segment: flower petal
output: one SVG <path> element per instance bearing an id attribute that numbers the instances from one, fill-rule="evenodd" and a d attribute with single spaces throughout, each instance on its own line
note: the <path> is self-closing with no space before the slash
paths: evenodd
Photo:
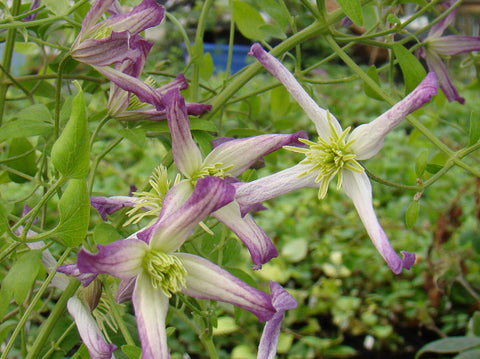
<path id="1" fill-rule="evenodd" d="M 229 303 L 249 311 L 258 317 L 259 321 L 265 321 L 271 319 L 275 311 L 269 295 L 245 283 L 220 267 L 205 259 L 197 256 L 185 253 L 177 253 L 176 255 L 181 261 L 187 271 L 186 282 L 186 286 L 181 292 L 196 298 L 215 300 Z"/>
<path id="2" fill-rule="evenodd" d="M 128 207 L 132 207 L 138 203 L 138 198 L 133 197 L 129 196 L 116 196 L 108 197 L 98 196 L 94 196 L 89 199 L 91 204 L 98 212 L 104 221 L 108 218 L 106 216 L 111 214 L 123 208 Z"/>
<path id="3" fill-rule="evenodd" d="M 211 213 L 229 203 L 233 200 L 235 190 L 232 185 L 219 178 L 213 177 L 206 177 L 198 180 L 192 195 L 188 199 L 179 209 L 169 215 L 160 217 L 159 220 L 146 230 L 151 234 L 150 245 L 153 249 L 160 250 L 166 253 L 173 251 L 179 248 L 193 231 L 199 222 Z"/>
<path id="4" fill-rule="evenodd" d="M 142 348 L 142 359 L 166 359 L 170 358 L 167 343 L 167 339 L 165 325 L 166 316 L 168 311 L 169 301 L 161 289 L 154 289 L 151 284 L 149 278 L 142 274 L 138 276 L 132 298 L 138 330 Z"/>
<path id="5" fill-rule="evenodd" d="M 298 164 L 294 166 L 268 176 L 260 178 L 251 182 L 242 182 L 233 184 L 236 190 L 235 199 L 239 203 L 242 216 L 259 203 L 279 196 L 297 189 L 310 187 L 317 188 L 319 184 L 315 183 L 316 173 L 312 173 L 307 175 L 302 175 L 312 167 L 310 165 Z"/>
<path id="6" fill-rule="evenodd" d="M 433 51 L 441 55 L 448 56 L 456 55 L 462 53 L 476 51 L 480 51 L 480 37 L 476 36 L 471 36 L 452 35 L 448 36 L 444 36 L 434 40 L 428 41 L 428 46 L 429 50 Z"/>
<path id="7" fill-rule="evenodd" d="M 81 273 L 76 263 L 72 263 L 70 264 L 62 265 L 58 267 L 57 267 L 56 271 L 60 273 L 63 273 L 74 277 L 79 280 L 84 287 L 88 286 L 97 276 L 97 274 L 87 273 Z"/>
<path id="8" fill-rule="evenodd" d="M 263 49 L 260 44 L 256 43 L 251 47 L 249 55 L 255 56 L 260 63 L 279 81 L 280 81 L 291 95 L 303 109 L 307 115 L 315 125 L 318 133 L 322 139 L 327 140 L 330 134 L 330 130 L 327 111 L 320 107 L 318 105 L 298 82 L 292 73 L 286 69 L 282 63 Z M 333 125 L 337 133 L 343 133 L 342 129 L 339 123 L 331 113 L 330 116 Z"/>
<path id="9" fill-rule="evenodd" d="M 361 125 L 354 129 L 348 140 L 354 140 L 351 146 L 352 150 L 356 155 L 358 160 L 364 160 L 372 157 L 380 150 L 383 144 L 384 137 L 392 130 L 409 114 L 418 109 L 426 103 L 430 101 L 433 96 L 437 93 L 438 82 L 434 72 L 429 72 L 422 82 L 407 96 L 386 112 L 370 123 Z"/>
<path id="10" fill-rule="evenodd" d="M 428 67 L 430 71 L 434 71 L 438 79 L 439 85 L 446 97 L 449 102 L 456 101 L 464 105 L 465 99 L 461 97 L 451 81 L 446 67 L 442 60 L 437 53 L 426 49 L 425 53 L 425 57 Z"/>
<path id="11" fill-rule="evenodd" d="M 296 300 L 284 289 L 276 282 L 270 282 L 270 286 L 272 295 L 272 303 L 277 311 L 271 319 L 267 321 L 261 339 L 259 346 L 257 358 L 260 359 L 274 359 L 276 355 L 276 351 L 282 322 L 285 310 L 296 308 L 298 304 Z"/>
<path id="12" fill-rule="evenodd" d="M 115 241 L 105 246 L 101 245 L 97 245 L 98 250 L 97 254 L 93 254 L 81 249 L 77 256 L 77 265 L 81 273 L 93 273 L 97 274 L 106 273 L 121 279 L 128 279 L 137 275 L 142 271 L 142 262 L 145 254 L 148 250 L 148 245 L 144 242 L 138 239 L 133 239 L 127 238 L 127 239 Z"/>
<path id="13" fill-rule="evenodd" d="M 458 8 L 457 8 L 452 11 L 444 18 L 437 23 L 432 26 L 428 34 L 427 38 L 437 38 L 441 36 L 447 27 L 451 24 L 455 17 Z M 446 1 L 444 4 L 448 8 L 452 6 L 455 2 L 450 1 Z"/>
<path id="14" fill-rule="evenodd" d="M 133 34 L 138 34 L 148 28 L 150 28 L 160 24 L 164 16 L 164 8 L 154 0 L 145 0 L 140 4 L 132 8 L 132 10 L 127 13 L 118 15 L 111 16 L 109 19 L 105 20 L 105 25 L 112 27 L 113 31 L 119 32 L 127 30 Z"/>
<path id="15" fill-rule="evenodd" d="M 401 252 L 405 258 L 401 259 L 392 247 L 375 214 L 372 202 L 372 190 L 370 181 L 364 172 L 360 173 L 344 169 L 342 186 L 346 194 L 351 198 L 360 217 L 374 245 L 385 260 L 393 273 L 400 274 L 403 268 L 410 269 L 415 261 L 415 254 L 407 252 Z"/>
<path id="16" fill-rule="evenodd" d="M 235 177 L 239 175 L 252 166 L 253 164 L 264 156 L 277 150 L 286 145 L 301 145 L 297 138 L 308 138 L 308 136 L 303 130 L 294 134 L 285 135 L 281 134 L 271 134 L 255 136 L 241 139 L 237 139 L 225 142 L 213 149 L 205 159 L 203 164 L 209 164 L 214 165 L 220 163 L 227 167 L 234 165 L 232 169 L 228 170 L 229 175 Z"/>
<path id="17" fill-rule="evenodd" d="M 164 103 L 166 107 L 168 123 L 172 139 L 172 151 L 175 163 L 180 172 L 187 177 L 191 177 L 201 168 L 203 160 L 200 150 L 194 141 L 191 134 L 189 121 L 184 99 L 178 89 L 174 89 L 164 94 Z"/>
<path id="18" fill-rule="evenodd" d="M 216 211 L 212 215 L 234 232 L 246 246 L 250 253 L 252 260 L 255 265 L 252 269 L 260 269 L 264 263 L 268 262 L 271 259 L 278 256 L 278 252 L 274 245 L 263 229 L 255 222 L 251 215 L 247 214 L 242 218 L 240 211 L 239 205 L 234 201 Z"/>
<path id="19" fill-rule="evenodd" d="M 82 23 L 82 28 L 77 37 L 73 46 L 85 38 L 93 35 L 96 23 L 112 4 L 115 0 L 97 0 L 91 7 L 87 13 Z"/>
<path id="20" fill-rule="evenodd" d="M 115 299 L 118 304 L 131 300 L 137 277 L 133 277 L 128 279 L 123 279 L 119 282 L 116 293 L 116 297 Z"/>
<path id="21" fill-rule="evenodd" d="M 75 321 L 78 331 L 83 342 L 87 348 L 92 359 L 108 359 L 113 358 L 113 352 L 118 348 L 113 344 L 107 344 L 97 324 L 90 313 L 77 297 L 71 297 L 67 303 L 67 307 L 68 311 Z"/>

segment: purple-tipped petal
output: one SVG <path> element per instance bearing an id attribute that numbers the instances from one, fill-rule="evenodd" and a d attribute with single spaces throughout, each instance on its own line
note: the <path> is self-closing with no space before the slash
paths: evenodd
<path id="1" fill-rule="evenodd" d="M 407 252 L 401 252 L 405 258 L 401 259 L 392 247 L 383 229 L 379 223 L 373 208 L 372 199 L 372 190 L 370 181 L 364 172 L 360 173 L 344 169 L 342 186 L 346 194 L 351 198 L 369 236 L 377 250 L 385 260 L 394 274 L 400 274 L 403 268 L 410 269 L 415 261 L 415 255 Z"/>
<path id="2" fill-rule="evenodd" d="M 106 20 L 105 21 L 105 26 L 111 26 L 113 31 L 119 32 L 124 31 L 128 31 L 132 34 L 136 35 L 148 28 L 150 28 L 160 24 L 164 16 L 164 8 L 154 0 L 144 0 L 142 3 L 132 8 L 132 10 L 127 13 L 113 16 Z"/>
<path id="3" fill-rule="evenodd" d="M 118 196 L 106 197 L 98 196 L 94 196 L 89 199 L 91 204 L 98 212 L 104 221 L 108 220 L 106 216 L 111 214 L 123 208 L 128 207 L 132 207 L 138 203 L 138 199 L 133 197 L 127 196 Z"/>
<path id="4" fill-rule="evenodd" d="M 427 49 L 425 52 L 425 57 L 429 70 L 435 72 L 436 76 L 437 76 L 439 85 L 446 97 L 449 102 L 456 101 L 464 105 L 465 99 L 459 95 L 450 78 L 446 67 L 439 55 Z"/>
<path id="5" fill-rule="evenodd" d="M 234 177 L 238 176 L 264 156 L 273 152 L 286 145 L 300 145 L 299 138 L 308 138 L 308 136 L 303 130 L 294 134 L 285 135 L 281 134 L 272 134 L 255 136 L 246 138 L 227 141 L 216 147 L 205 159 L 204 164 L 209 164 L 214 165 L 220 163 L 226 166 L 234 166 L 232 169 L 228 170 L 228 174 Z"/>
<path id="6" fill-rule="evenodd" d="M 437 38 L 441 36 L 447 27 L 451 24 L 455 17 L 458 8 L 457 8 L 452 11 L 444 18 L 440 21 L 432 26 L 428 34 L 428 38 Z M 447 1 L 443 4 L 448 8 L 449 8 L 454 5 L 455 2 L 451 1 Z"/>
<path id="7" fill-rule="evenodd" d="M 330 134 L 330 130 L 327 111 L 320 107 L 318 105 L 298 82 L 294 76 L 281 62 L 264 50 L 260 44 L 256 43 L 251 46 L 249 55 L 255 56 L 260 63 L 279 81 L 281 82 L 294 99 L 295 99 L 315 125 L 319 136 L 325 140 L 329 138 Z M 337 133 L 341 133 L 342 131 L 341 126 L 334 116 L 330 114 L 331 121 Z"/>
<path id="8" fill-rule="evenodd" d="M 456 55 L 462 53 L 476 51 L 480 51 L 480 37 L 474 36 L 450 35 L 429 41 L 427 46 L 429 50 L 445 56 L 451 56 Z"/>
<path id="9" fill-rule="evenodd" d="M 111 6 L 114 0 L 97 0 L 91 7 L 87 13 L 82 23 L 82 27 L 80 33 L 78 34 L 73 47 L 85 38 L 94 35 L 95 29 L 99 26 L 94 26 L 101 17 Z"/>
<path id="10" fill-rule="evenodd" d="M 129 279 L 139 274 L 142 270 L 142 264 L 144 256 L 149 249 L 147 244 L 141 240 L 128 238 L 123 240 L 116 241 L 105 246 L 101 245 L 97 245 L 98 250 L 97 254 L 93 254 L 81 249 L 77 256 L 77 265 L 81 273 L 91 273 L 98 274 L 105 273 L 121 279 Z"/>
<path id="11" fill-rule="evenodd" d="M 356 154 L 358 160 L 364 160 L 372 157 L 380 150 L 383 144 L 384 137 L 392 130 L 409 114 L 418 109 L 426 103 L 430 101 L 433 96 L 437 93 L 438 82 L 434 72 L 430 72 L 418 86 L 407 96 L 386 112 L 370 123 L 361 125 L 354 129 L 348 140 L 354 140 L 351 146 L 352 151 Z"/>
<path id="12" fill-rule="evenodd" d="M 214 300 L 229 303 L 249 311 L 258 317 L 260 321 L 270 320 L 275 312 L 270 296 L 263 292 L 250 286 L 232 275 L 220 267 L 207 260 L 197 256 L 185 253 L 178 253 L 177 256 L 181 261 L 187 271 L 186 282 L 186 286 L 181 292 L 196 298 Z"/>
<path id="13" fill-rule="evenodd" d="M 235 192 L 234 187 L 219 178 L 213 177 L 206 177 L 198 180 L 193 193 L 183 205 L 179 209 L 167 216 L 160 217 L 158 221 L 150 227 L 151 232 L 150 245 L 153 249 L 161 250 L 166 253 L 168 253 L 178 249 L 193 231 L 200 221 L 213 212 L 233 201 Z"/>
<path id="14" fill-rule="evenodd" d="M 279 196 L 297 189 L 309 187 L 315 188 L 319 185 L 315 183 L 316 173 L 312 173 L 307 175 L 302 175 L 312 166 L 308 165 L 298 164 L 294 166 L 268 176 L 260 178 L 251 182 L 233 183 L 236 191 L 235 196 L 235 200 L 239 203 L 242 215 L 243 215 L 262 202 Z"/>
<path id="15" fill-rule="evenodd" d="M 234 232 L 246 246 L 250 253 L 253 263 L 255 264 L 254 269 L 260 269 L 264 263 L 268 262 L 271 259 L 278 256 L 278 252 L 274 245 L 263 229 L 255 222 L 251 215 L 247 214 L 242 219 L 239 206 L 236 202 L 232 202 L 213 213 L 212 215 Z"/>
<path id="16" fill-rule="evenodd" d="M 281 326 L 285 311 L 287 310 L 296 308 L 298 304 L 296 300 L 282 287 L 277 282 L 270 282 L 270 285 L 272 297 L 272 303 L 277 311 L 271 319 L 267 321 L 261 339 L 259 346 L 257 358 L 260 359 L 274 359 L 276 356 L 276 352 Z"/>
<path id="17" fill-rule="evenodd" d="M 118 348 L 113 344 L 107 344 L 97 324 L 90 313 L 77 297 L 71 297 L 67 303 L 67 307 L 68 311 L 75 321 L 78 331 L 83 342 L 87 348 L 92 359 L 108 359 L 113 358 L 113 352 Z"/>
<path id="18" fill-rule="evenodd" d="M 58 267 L 57 267 L 56 271 L 62 273 L 72 276 L 79 280 L 84 287 L 88 286 L 97 276 L 97 274 L 89 273 L 84 273 L 80 272 L 76 263 L 72 263 L 70 264 L 62 265 Z"/>
<path id="19" fill-rule="evenodd" d="M 172 139 L 172 151 L 175 163 L 180 172 L 187 177 L 191 177 L 202 167 L 202 156 L 200 151 L 193 139 L 191 134 L 189 121 L 184 99 L 177 88 L 168 92 L 164 96 L 164 101 L 167 111 L 167 117 Z"/>
<path id="20" fill-rule="evenodd" d="M 132 298 L 138 330 L 142 348 L 142 359 L 166 359 L 170 358 L 165 327 L 165 322 L 169 304 L 168 297 L 163 293 L 161 289 L 157 289 L 153 288 L 148 277 L 142 274 L 138 276 Z"/>

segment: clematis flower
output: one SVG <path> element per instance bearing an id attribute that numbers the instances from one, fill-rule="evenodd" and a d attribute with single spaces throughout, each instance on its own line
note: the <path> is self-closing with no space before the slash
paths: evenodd
<path id="1" fill-rule="evenodd" d="M 145 51 L 149 51 L 152 44 L 140 37 L 139 33 L 160 23 L 164 15 L 164 9 L 153 0 L 145 0 L 129 12 L 124 14 L 119 13 L 118 3 L 113 0 L 97 0 L 92 6 L 83 21 L 81 30 L 71 48 L 71 56 L 78 61 L 101 68 L 117 63 L 121 63 L 127 59 L 134 62 L 143 55 Z M 105 20 L 98 22 L 106 11 L 111 11 L 114 15 Z"/>
<path id="2" fill-rule="evenodd" d="M 290 135 L 276 134 L 261 135 L 240 139 L 226 140 L 219 144 L 204 158 L 191 135 L 188 116 L 184 100 L 177 89 L 173 89 L 165 94 L 164 101 L 166 107 L 168 124 L 172 138 L 172 153 L 177 169 L 187 178 L 175 186 L 177 191 L 181 193 L 180 198 L 188 198 L 193 191 L 196 181 L 206 176 L 215 176 L 231 182 L 238 176 L 264 156 L 275 151 L 285 145 L 292 144 L 298 144 L 298 138 L 307 136 L 303 131 Z M 259 269 L 263 263 L 278 255 L 277 250 L 265 232 L 254 220 L 252 216 L 248 214 L 242 217 L 237 203 L 234 201 L 211 214 L 232 230 L 248 248 L 254 264 L 254 269 Z"/>
<path id="3" fill-rule="evenodd" d="M 462 53 L 476 51 L 480 51 L 480 37 L 476 36 L 454 35 L 442 36 L 443 33 L 452 22 L 456 14 L 458 7 L 447 15 L 443 20 L 432 26 L 424 43 L 422 48 L 419 49 L 419 55 L 425 58 L 428 67 L 430 71 L 434 71 L 438 77 L 439 85 L 449 102 L 454 101 L 464 104 L 465 99 L 459 95 L 458 91 L 454 86 L 448 74 L 447 69 L 441 57 L 448 57 Z M 444 4 L 448 7 L 452 6 L 455 2 L 449 1 Z"/>
<path id="4" fill-rule="evenodd" d="M 167 195 L 159 218 L 153 225 L 131 237 L 117 241 L 105 246 L 98 245 L 98 251 L 95 255 L 82 249 L 77 255 L 77 265 L 81 273 L 97 274 L 106 273 L 134 284 L 132 297 L 142 349 L 142 358 L 170 358 L 166 341 L 165 320 L 167 314 L 169 299 L 174 293 L 180 292 L 201 299 L 207 299 L 226 302 L 247 310 L 254 314 L 262 321 L 267 321 L 293 305 L 291 296 L 282 288 L 273 285 L 272 297 L 248 285 L 206 259 L 190 254 L 177 252 L 198 223 L 211 212 L 231 202 L 234 196 L 233 186 L 218 178 L 206 177 L 199 180 L 192 195 L 176 211 L 168 207 L 175 205 L 178 192 L 170 191 Z M 275 343 L 275 336 L 266 332 L 264 340 L 268 343 Z M 279 327 L 276 321 L 269 326 Z"/>
<path id="5" fill-rule="evenodd" d="M 33 0 L 30 5 L 29 12 L 38 9 L 40 5 L 40 0 Z M 23 22 L 27 22 L 35 20 L 38 14 L 38 12 L 35 12 L 27 16 L 22 19 Z"/>
<path id="6" fill-rule="evenodd" d="M 319 199 L 324 198 L 331 180 L 337 176 L 337 188 L 342 188 L 351 199 L 373 243 L 394 273 L 399 275 L 403 268 L 409 269 L 414 263 L 415 255 L 408 252 L 402 252 L 404 259 L 400 258 L 390 244 L 386 235 L 378 221 L 373 208 L 371 184 L 363 168 L 358 161 L 370 158 L 381 149 L 384 137 L 399 124 L 404 117 L 430 100 L 437 90 L 437 81 L 434 73 L 429 73 L 415 90 L 385 113 L 370 123 L 359 126 L 350 135 L 350 128 L 343 130 L 335 117 L 327 111 L 318 106 L 297 81 L 293 75 L 275 58 L 268 53 L 258 44 L 253 44 L 250 54 L 256 57 L 264 67 L 280 81 L 303 109 L 315 125 L 319 136 L 318 142 L 300 139 L 308 148 L 288 147 L 292 151 L 304 154 L 306 158 L 295 166 L 248 183 L 234 184 L 236 188 L 236 200 L 241 206 L 244 213 L 254 204 L 270 199 L 299 188 L 310 187 L 319 188 Z"/>

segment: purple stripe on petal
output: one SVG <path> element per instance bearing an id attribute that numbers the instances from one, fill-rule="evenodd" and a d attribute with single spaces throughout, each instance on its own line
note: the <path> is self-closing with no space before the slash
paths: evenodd
<path id="1" fill-rule="evenodd" d="M 193 231 L 200 221 L 210 214 L 232 201 L 235 193 L 234 187 L 219 178 L 213 177 L 206 177 L 198 180 L 192 195 L 188 199 L 179 209 L 167 216 L 159 218 L 157 222 L 151 226 L 152 230 L 152 235 L 150 241 L 150 246 L 155 249 L 161 250 L 168 253 L 179 248 Z"/>
<path id="2" fill-rule="evenodd" d="M 429 38 L 436 38 L 440 37 L 447 27 L 451 24 L 455 17 L 458 8 L 457 8 L 452 11 L 444 18 L 440 21 L 432 26 L 429 32 L 428 37 Z M 444 3 L 447 7 L 448 8 L 452 6 L 453 6 L 454 2 L 450 2 L 448 1 Z"/>
<path id="3" fill-rule="evenodd" d="M 184 99 L 178 89 L 174 89 L 164 94 L 164 101 L 167 111 L 167 117 L 172 139 L 172 151 L 175 163 L 180 172 L 187 177 L 192 177 L 202 164 L 202 156 L 199 149 L 192 138 L 189 121 Z"/>
<path id="4" fill-rule="evenodd" d="M 329 120 L 328 122 L 327 111 L 320 107 L 318 105 L 298 82 L 292 73 L 285 68 L 282 63 L 263 49 L 260 44 L 256 43 L 251 47 L 249 55 L 255 56 L 260 63 L 279 81 L 280 81 L 291 95 L 298 103 L 302 108 L 310 119 L 315 125 L 319 136 L 325 140 L 328 140 L 330 133 Z M 330 114 L 333 126 L 338 134 L 342 132 L 341 126 L 334 116 Z"/>
<path id="5" fill-rule="evenodd" d="M 352 151 L 357 155 L 356 159 L 363 160 L 370 158 L 376 154 L 382 148 L 384 137 L 392 130 L 408 115 L 430 101 L 437 92 L 438 82 L 434 72 L 429 72 L 422 82 L 407 96 L 386 112 L 370 123 L 361 125 L 354 129 L 350 135 L 349 140 L 354 140 L 351 146 Z"/>
<path id="6" fill-rule="evenodd" d="M 132 277 L 132 278 L 120 280 L 119 284 L 117 288 L 116 297 L 116 303 L 120 304 L 127 301 L 131 300 L 137 277 Z"/>
<path id="7" fill-rule="evenodd" d="M 303 175 L 306 171 L 310 169 L 311 165 L 298 164 L 294 166 L 268 176 L 260 178 L 251 182 L 233 183 L 236 191 L 235 196 L 235 200 L 239 203 L 242 215 L 243 215 L 262 202 L 279 196 L 301 188 L 318 188 L 318 184 L 315 183 L 316 173 L 312 173 L 307 175 Z"/>
<path id="8" fill-rule="evenodd" d="M 278 256 L 278 252 L 274 245 L 263 229 L 259 226 L 249 214 L 245 215 L 242 219 L 239 206 L 236 202 L 232 202 L 213 213 L 213 216 L 226 225 L 229 229 L 233 231 L 246 246 L 250 253 L 252 260 L 255 265 L 253 269 L 260 269 L 264 263 L 268 262 L 271 259 Z"/>
<path id="9" fill-rule="evenodd" d="M 142 264 L 145 254 L 148 250 L 148 245 L 143 241 L 136 239 L 126 239 L 116 241 L 105 246 L 101 245 L 97 245 L 98 250 L 97 254 L 93 254 L 81 249 L 77 256 L 77 265 L 81 273 L 92 273 L 97 274 L 106 273 L 121 279 L 128 279 L 137 275 L 142 271 Z"/>
<path id="10" fill-rule="evenodd" d="M 197 256 L 185 253 L 178 253 L 177 256 L 181 261 L 187 271 L 186 282 L 186 287 L 181 291 L 195 298 L 215 300 L 229 303 L 241 308 L 249 311 L 258 317 L 260 321 L 270 320 L 275 313 L 275 309 L 272 305 L 270 296 L 263 292 L 250 286 L 234 276 L 220 267 L 205 259 Z"/>
<path id="11" fill-rule="evenodd" d="M 205 158 L 204 163 L 214 165 L 221 162 L 224 166 L 235 166 L 227 172 L 234 177 L 238 176 L 260 159 L 265 156 L 277 150 L 286 145 L 301 145 L 298 138 L 308 138 L 308 136 L 303 130 L 294 134 L 285 135 L 281 134 L 271 134 L 255 136 L 246 138 L 227 141 L 218 146 Z"/>
<path id="12" fill-rule="evenodd" d="M 76 263 L 72 263 L 70 264 L 62 265 L 57 267 L 56 271 L 62 273 L 72 276 L 79 280 L 84 287 L 88 286 L 97 276 L 97 274 L 89 273 L 81 273 Z"/>
<path id="13" fill-rule="evenodd" d="M 114 0 L 97 0 L 91 7 L 87 13 L 82 23 L 82 28 L 75 41 L 74 46 L 85 37 L 92 35 L 96 27 L 95 25 L 97 22 L 112 4 Z"/>
<path id="14" fill-rule="evenodd" d="M 451 81 L 449 76 L 445 65 L 442 61 L 439 55 L 427 49 L 426 52 L 426 60 L 429 70 L 435 72 L 436 76 L 437 76 L 439 85 L 446 97 L 449 102 L 456 101 L 460 103 L 460 104 L 464 104 L 465 100 L 463 97 L 461 97 Z"/>
<path id="15" fill-rule="evenodd" d="M 95 208 L 101 216 L 104 221 L 108 218 L 106 216 L 111 214 L 123 208 L 128 207 L 132 207 L 138 203 L 138 199 L 134 197 L 126 196 L 118 196 L 106 197 L 98 196 L 94 196 L 90 198 L 91 206 Z"/>
<path id="16" fill-rule="evenodd" d="M 451 35 L 428 41 L 428 45 L 429 50 L 433 51 L 441 55 L 447 56 L 451 56 L 456 55 L 462 53 L 476 51 L 480 51 L 480 37 L 476 36 L 471 36 Z"/>
<path id="17" fill-rule="evenodd" d="M 142 348 L 142 359 L 166 359 L 170 358 L 165 327 L 166 316 L 168 311 L 169 301 L 161 289 L 154 289 L 152 286 L 148 277 L 141 274 L 137 279 L 133 293 L 132 300 L 134 307 L 138 330 Z"/>
<path id="18" fill-rule="evenodd" d="M 346 194 L 351 198 L 366 230 L 375 247 L 385 260 L 394 274 L 400 274 L 403 268 L 410 269 L 415 261 L 415 255 L 407 252 L 402 252 L 405 258 L 401 259 L 392 247 L 384 231 L 379 223 L 373 208 L 372 199 L 372 190 L 370 182 L 366 174 L 355 172 L 348 170 L 343 170 L 343 181 L 342 186 Z"/>
<path id="19" fill-rule="evenodd" d="M 87 348 L 92 359 L 108 359 L 113 358 L 113 352 L 118 348 L 113 344 L 107 344 L 97 324 L 90 313 L 77 297 L 71 297 L 67 303 L 67 307 L 68 311 L 75 321 L 78 331 L 83 342 Z"/>

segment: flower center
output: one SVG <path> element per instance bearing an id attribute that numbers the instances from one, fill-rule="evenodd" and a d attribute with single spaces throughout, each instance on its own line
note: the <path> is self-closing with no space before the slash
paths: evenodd
<path id="1" fill-rule="evenodd" d="M 225 165 L 221 163 L 217 163 L 215 164 L 203 164 L 201 168 L 194 173 L 191 178 L 191 179 L 195 184 L 198 179 L 200 179 L 209 176 L 219 177 L 220 178 L 224 178 L 229 176 L 228 171 L 234 167 L 233 165 L 229 166 L 223 166 Z"/>
<path id="2" fill-rule="evenodd" d="M 304 176 L 314 172 L 318 172 L 315 182 L 320 184 L 319 189 L 318 198 L 323 199 L 327 192 L 330 181 L 336 176 L 338 177 L 337 184 L 337 189 L 341 188 L 342 180 L 342 170 L 345 168 L 357 172 L 364 172 L 363 168 L 355 159 L 356 155 L 350 147 L 353 141 L 345 141 L 350 131 L 350 127 L 346 129 L 339 135 L 336 131 L 333 125 L 329 114 L 328 113 L 329 125 L 331 134 L 327 142 L 319 137 L 317 142 L 310 141 L 305 139 L 298 139 L 309 147 L 302 148 L 287 146 L 283 147 L 291 151 L 304 154 L 306 158 L 299 163 L 304 164 L 309 164 L 312 166 L 300 176 Z"/>
<path id="3" fill-rule="evenodd" d="M 155 169 L 149 180 L 152 190 L 147 192 L 133 192 L 134 196 L 140 199 L 140 201 L 134 205 L 132 209 L 127 212 L 127 215 L 131 218 L 123 225 L 126 226 L 132 223 L 137 223 L 145 217 L 150 216 L 157 217 L 160 213 L 166 193 L 167 193 L 172 182 L 168 180 L 167 168 L 161 165 Z M 174 181 L 177 183 L 178 179 Z"/>
<path id="4" fill-rule="evenodd" d="M 177 292 L 186 286 L 186 281 L 185 276 L 188 274 L 186 270 L 178 257 L 159 251 L 149 250 L 145 256 L 143 263 L 145 271 L 149 274 L 150 278 L 151 284 L 155 289 L 160 288 L 167 297 L 171 297 L 172 294 Z"/>

